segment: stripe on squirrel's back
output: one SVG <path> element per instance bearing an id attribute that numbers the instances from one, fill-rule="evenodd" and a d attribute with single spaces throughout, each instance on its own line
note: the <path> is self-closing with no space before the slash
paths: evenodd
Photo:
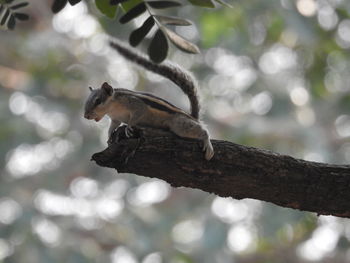
<path id="1" fill-rule="evenodd" d="M 187 115 L 188 117 L 193 118 L 193 117 L 183 110 L 163 99 L 152 94 L 140 92 L 135 92 L 138 94 L 138 98 L 140 98 L 143 102 L 152 107 L 156 109 L 170 113 L 170 114 L 174 114 L 179 113 Z"/>
<path id="2" fill-rule="evenodd" d="M 153 108 L 157 109 L 161 111 L 167 112 L 171 114 L 175 114 L 178 112 L 176 111 L 175 111 L 170 108 L 156 102 L 148 99 L 149 98 L 139 97 L 144 103 L 152 107 Z"/>
<path id="3" fill-rule="evenodd" d="M 183 111 L 183 110 L 176 106 L 164 99 L 150 93 L 145 92 L 141 92 L 137 91 L 136 93 L 137 93 L 141 95 L 147 96 L 153 98 L 157 100 L 159 100 L 167 104 L 172 107 L 177 109 L 181 111 Z"/>
<path id="4" fill-rule="evenodd" d="M 110 42 L 111 47 L 115 49 L 122 55 L 131 61 L 143 67 L 148 70 L 167 78 L 173 82 L 180 87 L 183 92 L 187 95 L 190 102 L 191 108 L 191 116 L 196 119 L 200 118 L 199 117 L 199 104 L 196 85 L 190 75 L 186 74 L 184 71 L 177 67 L 172 65 L 162 64 L 156 64 L 142 56 L 134 52 L 129 48 L 125 47 L 121 44 L 117 42 Z"/>
<path id="5" fill-rule="evenodd" d="M 186 112 L 180 108 L 161 98 L 155 95 L 145 92 L 134 91 L 126 89 L 118 88 L 119 89 L 114 89 L 117 96 L 127 94 L 132 95 L 141 100 L 147 105 L 158 110 L 170 113 L 170 114 L 174 114 L 179 113 L 184 114 L 190 118 L 194 118 Z"/>

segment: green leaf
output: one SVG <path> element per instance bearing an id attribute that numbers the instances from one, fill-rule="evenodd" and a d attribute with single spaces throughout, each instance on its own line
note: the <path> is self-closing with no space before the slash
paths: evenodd
<path id="1" fill-rule="evenodd" d="M 135 47 L 136 46 L 140 43 L 149 32 L 151 30 L 155 23 L 154 19 L 151 15 L 143 24 L 141 27 L 133 31 L 130 36 L 129 41 L 130 45 Z"/>
<path id="2" fill-rule="evenodd" d="M 214 3 L 210 0 L 188 0 L 192 5 L 204 7 L 213 8 L 215 7 Z"/>
<path id="3" fill-rule="evenodd" d="M 126 1 L 121 4 L 122 8 L 125 12 L 127 12 L 137 5 L 141 3 L 143 3 L 143 1 L 141 0 L 128 0 Z"/>
<path id="4" fill-rule="evenodd" d="M 153 62 L 158 63 L 162 62 L 166 57 L 168 52 L 168 48 L 169 48 L 167 40 L 162 30 L 158 29 L 153 38 L 148 48 L 148 53 L 150 57 Z"/>
<path id="5" fill-rule="evenodd" d="M 13 30 L 15 28 L 16 22 L 15 17 L 11 14 L 9 19 L 7 23 L 7 25 L 8 29 Z"/>
<path id="6" fill-rule="evenodd" d="M 125 2 L 129 0 L 110 0 L 110 5 L 117 5 Z"/>
<path id="7" fill-rule="evenodd" d="M 183 38 L 174 32 L 164 27 L 162 27 L 162 29 L 165 33 L 169 39 L 176 47 L 185 52 L 195 54 L 201 53 L 198 47 L 194 44 Z"/>
<path id="8" fill-rule="evenodd" d="M 188 20 L 176 17 L 171 16 L 167 16 L 155 15 L 154 17 L 163 24 L 166 25 L 186 26 L 193 24 Z"/>
<path id="9" fill-rule="evenodd" d="M 123 24 L 127 23 L 128 22 L 142 14 L 142 13 L 146 11 L 146 7 L 145 3 L 142 2 L 131 9 L 124 15 L 120 18 L 119 22 Z"/>
<path id="10" fill-rule="evenodd" d="M 181 3 L 173 1 L 147 1 L 146 3 L 153 8 L 158 9 L 170 8 L 172 7 L 181 6 Z"/>
<path id="11" fill-rule="evenodd" d="M 117 11 L 118 6 L 116 4 L 115 6 L 110 4 L 110 0 L 95 0 L 96 6 L 100 11 L 102 13 L 108 17 L 112 19 L 114 19 Z"/>

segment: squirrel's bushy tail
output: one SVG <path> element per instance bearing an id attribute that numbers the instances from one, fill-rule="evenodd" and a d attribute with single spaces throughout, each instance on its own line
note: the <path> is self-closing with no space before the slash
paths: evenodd
<path id="1" fill-rule="evenodd" d="M 190 102 L 191 108 L 191 114 L 195 119 L 199 119 L 199 112 L 200 110 L 196 84 L 193 78 L 183 70 L 178 67 L 172 65 L 166 64 L 157 64 L 147 59 L 142 55 L 138 54 L 128 47 L 126 47 L 122 44 L 117 41 L 111 41 L 110 46 L 119 52 L 123 56 L 127 59 L 143 67 L 148 70 L 167 78 L 173 82 L 182 89 L 182 90 L 188 97 Z"/>

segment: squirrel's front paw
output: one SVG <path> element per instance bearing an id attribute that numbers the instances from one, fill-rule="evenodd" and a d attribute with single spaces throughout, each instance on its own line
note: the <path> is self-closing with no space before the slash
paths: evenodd
<path id="1" fill-rule="evenodd" d="M 132 127 L 128 126 L 125 128 L 125 134 L 126 138 L 129 138 L 134 137 L 134 131 Z"/>
<path id="2" fill-rule="evenodd" d="M 111 135 L 109 137 L 107 142 L 108 146 L 114 143 L 118 142 L 123 139 L 126 139 L 126 131 L 127 127 L 128 126 L 124 125 L 117 128 L 117 129 L 113 131 Z"/>

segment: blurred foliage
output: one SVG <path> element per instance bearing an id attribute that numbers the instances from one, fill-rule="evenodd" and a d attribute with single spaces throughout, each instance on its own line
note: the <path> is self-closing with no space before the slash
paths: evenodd
<path id="1" fill-rule="evenodd" d="M 254 200 L 236 200 L 221 198 L 193 189 L 173 189 L 164 182 L 99 168 L 89 161 L 92 153 L 102 150 L 106 146 L 108 119 L 97 123 L 82 119 L 82 107 L 90 86 L 97 87 L 106 80 L 115 86 L 153 92 L 183 108 L 189 107 L 186 98 L 177 87 L 160 77 L 136 68 L 107 47 L 108 37 L 106 33 L 125 39 L 134 28 L 141 26 L 147 17 L 141 16 L 134 20 L 135 26 L 129 25 L 123 26 L 101 14 L 93 2 L 70 2 L 56 15 L 52 15 L 50 3 L 32 0 L 26 11 L 32 18 L 25 23 L 18 24 L 15 31 L 1 31 L 0 42 L 0 156 L 1 169 L 0 198 L 0 262 L 95 262 L 132 263 L 185 262 L 224 263 L 228 262 L 249 263 L 349 262 L 350 225 L 348 220 L 311 214 L 280 207 Z M 309 160 L 337 163 L 348 163 L 350 159 L 349 73 L 350 23 L 349 15 L 350 5 L 346 0 L 298 0 L 264 1 L 253 0 L 230 2 L 233 8 L 202 9 L 188 5 L 169 11 L 168 15 L 192 19 L 194 25 L 186 27 L 173 27 L 174 31 L 201 47 L 202 55 L 189 55 L 170 48 L 170 60 L 194 72 L 199 81 L 201 89 L 204 119 L 213 137 L 271 150 Z M 151 40 L 146 36 L 145 43 Z"/>
<path id="2" fill-rule="evenodd" d="M 150 33 L 151 29 L 155 27 L 157 31 L 153 34 L 152 39 L 147 52 L 151 60 L 156 63 L 159 63 L 165 60 L 168 54 L 168 41 L 172 42 L 178 49 L 184 52 L 192 54 L 198 54 L 199 50 L 197 46 L 166 27 L 167 25 L 184 26 L 190 25 L 189 21 L 181 18 L 162 15 L 158 15 L 158 13 L 169 8 L 178 7 L 182 5 L 180 2 L 171 0 L 158 0 L 154 1 L 134 0 L 96 0 L 95 3 L 98 10 L 111 19 L 115 18 L 119 4 L 125 13 L 120 17 L 119 21 L 122 25 L 134 20 L 142 15 L 148 17 L 143 25 L 132 31 L 129 38 L 129 44 L 132 46 L 136 46 Z M 73 6 L 82 1 L 80 0 L 54 0 L 51 9 L 53 13 L 59 13 L 68 3 Z M 210 8 L 214 8 L 216 4 L 211 0 L 189 0 L 190 3 L 195 6 Z M 220 5 L 231 7 L 231 5 L 221 0 L 214 0 Z M 13 22 L 15 17 L 12 17 L 11 21 Z M 14 25 L 11 24 L 13 29 Z"/>
<path id="3" fill-rule="evenodd" d="M 26 14 L 18 11 L 18 9 L 21 9 L 29 4 L 28 2 L 14 3 L 14 0 L 1 0 L 0 3 L 0 29 L 6 29 L 13 30 L 15 27 L 18 21 L 25 21 L 29 19 L 29 16 Z"/>

